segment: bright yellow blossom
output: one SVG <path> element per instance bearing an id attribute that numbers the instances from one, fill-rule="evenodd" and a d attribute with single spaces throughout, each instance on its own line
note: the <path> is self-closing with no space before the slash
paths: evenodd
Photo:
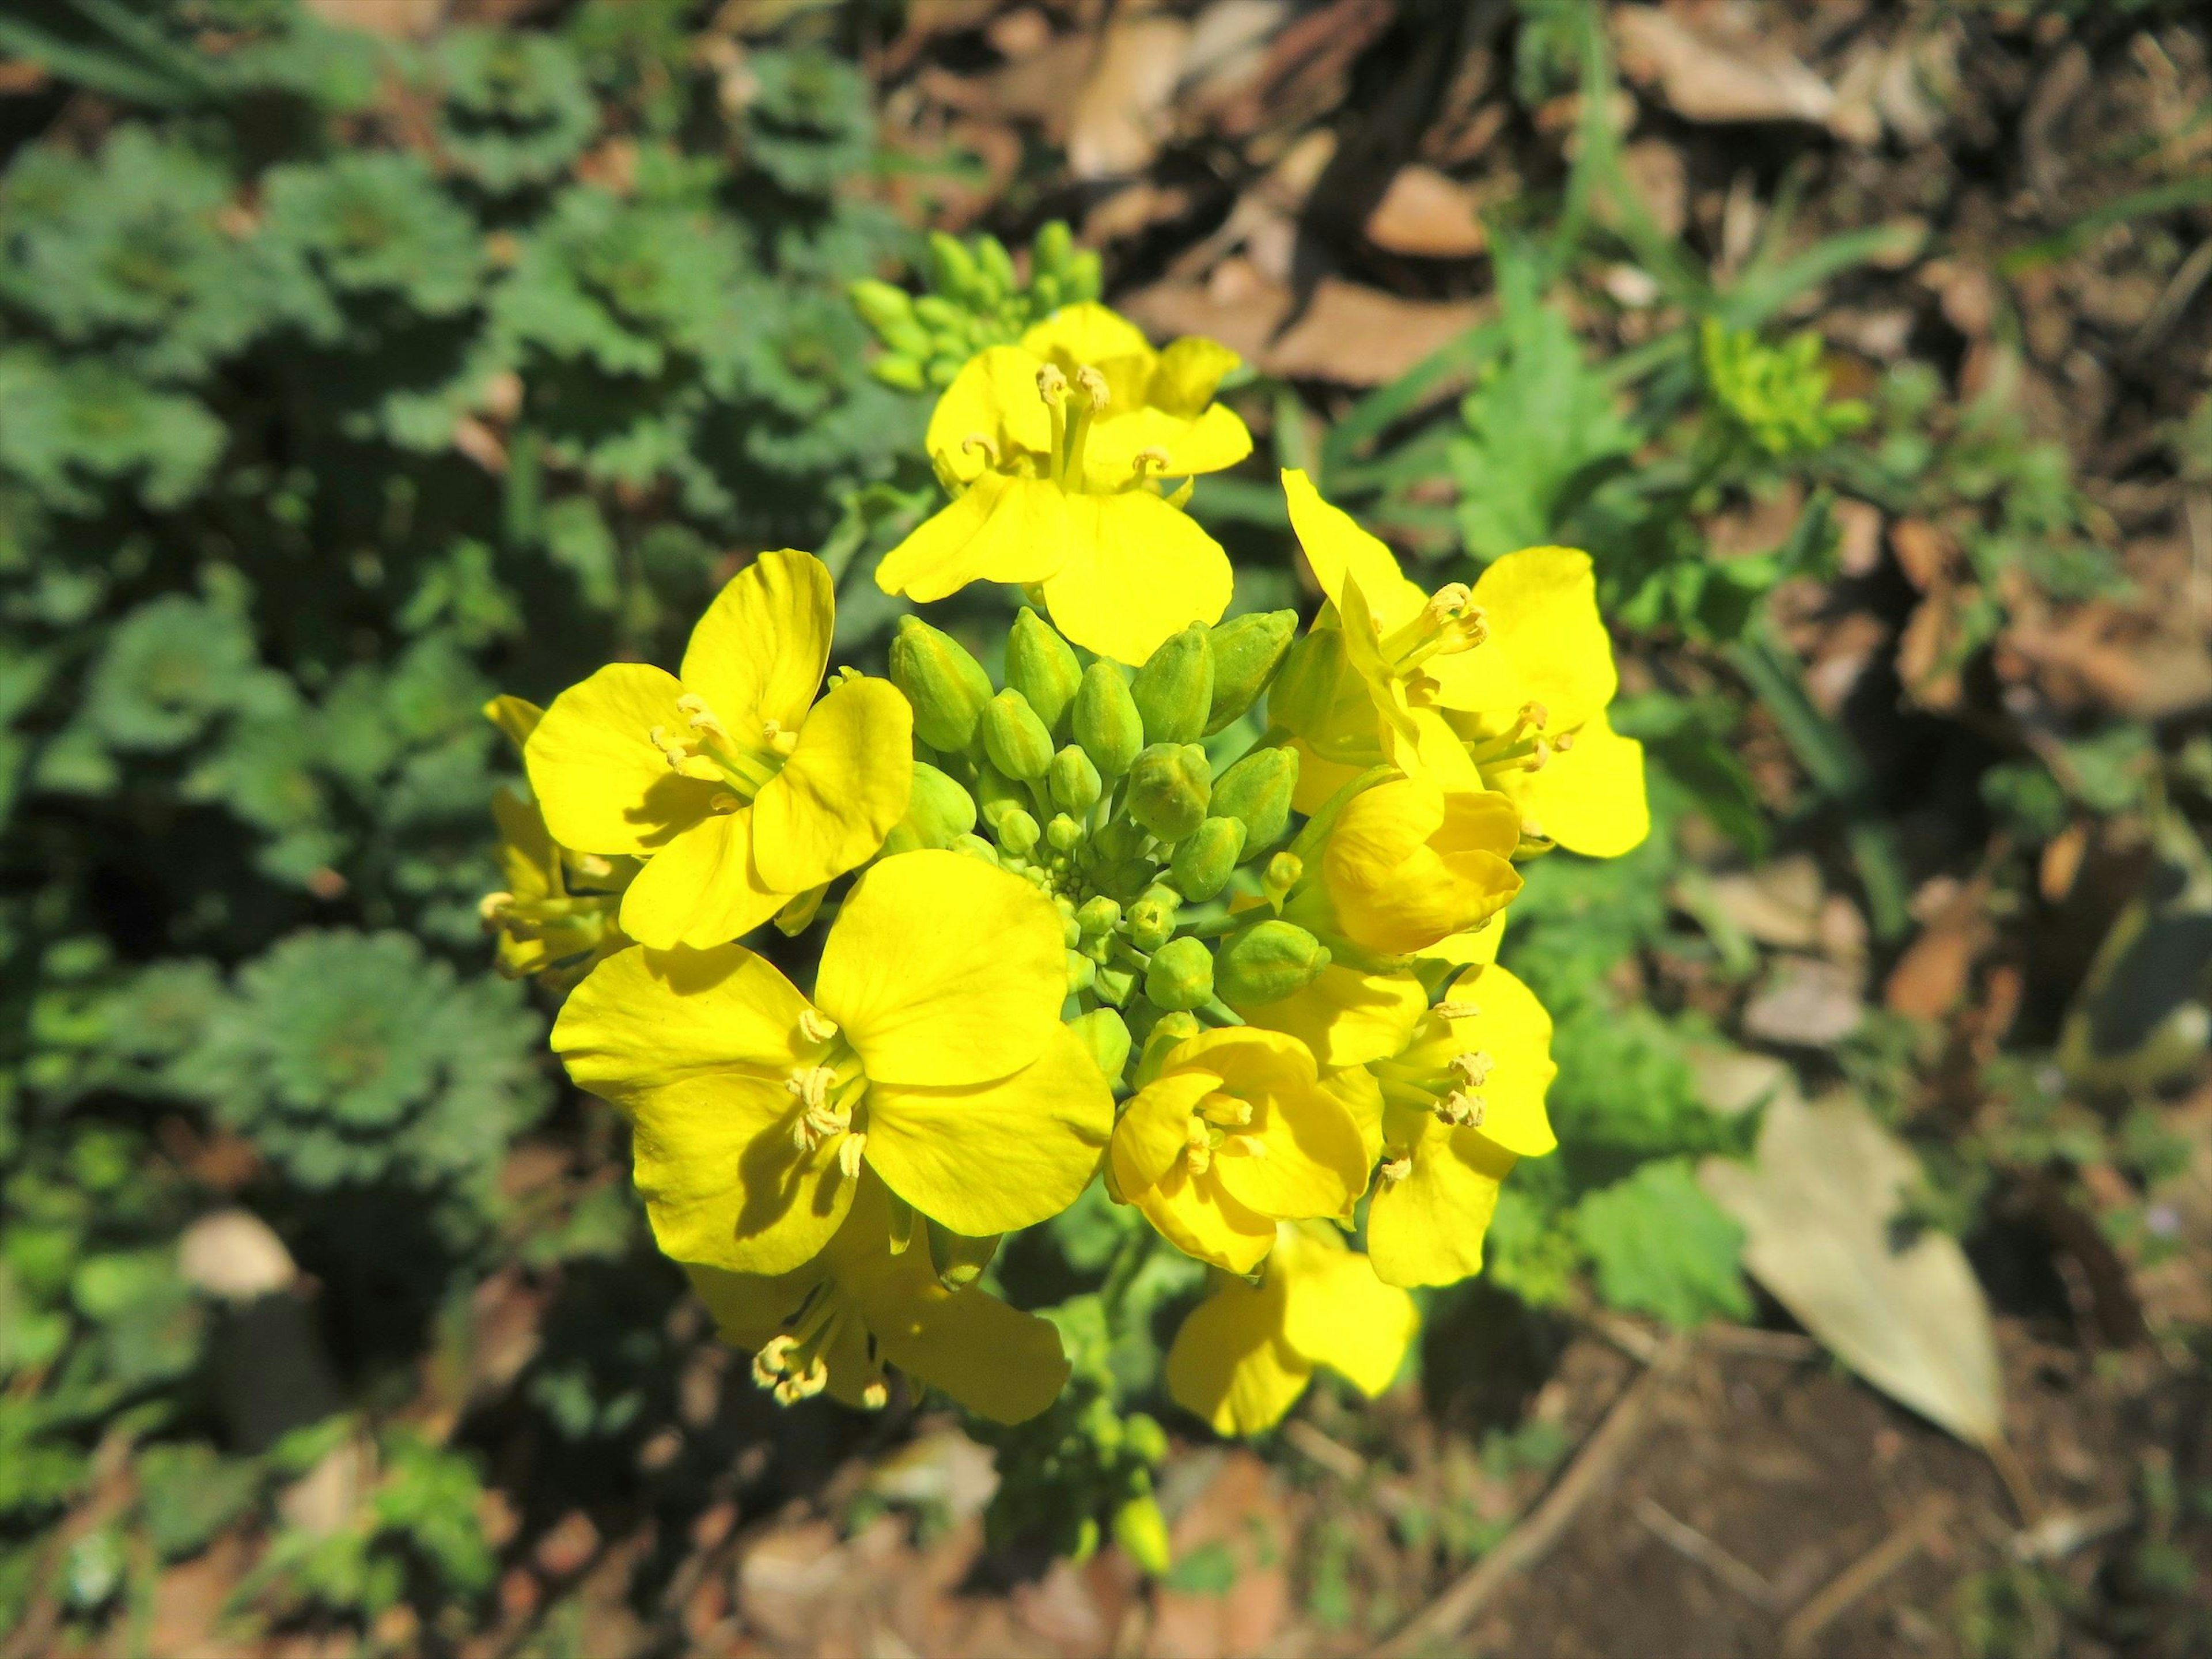
<path id="1" fill-rule="evenodd" d="M 495 854 L 507 884 L 505 890 L 486 895 L 478 906 L 487 930 L 496 934 L 495 964 L 510 979 L 537 975 L 557 990 L 570 988 L 599 961 L 633 943 L 615 922 L 623 892 L 639 868 L 636 859 L 574 853 L 555 843 L 527 787 L 508 785 L 494 794 L 491 811 L 501 836 Z M 484 714 L 521 750 L 544 711 L 520 697 L 501 696 L 486 705 Z"/>
<path id="2" fill-rule="evenodd" d="M 1564 548 L 1532 548 L 1498 559 L 1470 589 L 1454 583 L 1430 596 L 1404 576 L 1389 549 L 1321 496 L 1303 471 L 1283 474 L 1291 520 L 1310 565 L 1336 611 L 1336 626 L 1317 628 L 1302 668 L 1286 675 L 1271 702 L 1302 741 L 1298 805 L 1310 811 L 1359 767 L 1386 759 L 1407 770 L 1430 769 L 1449 787 L 1476 787 L 1468 770 L 1513 799 L 1532 834 L 1591 856 L 1613 856 L 1636 847 L 1650 831 L 1640 744 L 1613 732 L 1606 714 L 1619 683 L 1587 554 Z"/>
<path id="3" fill-rule="evenodd" d="M 1325 939 L 1342 939 L 1376 957 L 1407 956 L 1484 922 L 1507 905 L 1522 884 L 1510 859 L 1520 840 L 1519 815 L 1506 797 L 1493 791 L 1447 792 L 1428 775 L 1387 779 L 1362 790 L 1344 804 L 1328 831 L 1317 869 L 1291 890 L 1282 914 Z"/>
<path id="4" fill-rule="evenodd" d="M 1222 470 L 1249 454 L 1250 434 L 1235 413 L 1211 400 L 1220 380 L 1239 360 L 1212 340 L 1185 337 L 1157 352 L 1129 322 L 1098 304 L 1069 306 L 1028 331 L 1018 345 L 988 348 L 963 368 L 939 402 L 927 434 L 928 451 L 954 500 L 884 558 L 876 576 L 884 591 L 923 602 L 943 598 L 976 580 L 1039 585 L 1054 626 L 1076 644 L 1127 663 L 1142 663 L 1164 639 L 1192 622 L 1217 622 L 1231 598 L 1231 568 L 1222 548 L 1161 491 L 1161 479 Z"/>
<path id="5" fill-rule="evenodd" d="M 933 1273 L 930 1249 L 919 1237 L 893 1251 L 887 1190 L 877 1177 L 864 1172 L 842 1225 L 820 1254 L 789 1273 L 766 1278 L 692 1265 L 686 1269 L 727 1342 L 755 1351 L 754 1378 L 787 1405 L 823 1391 L 848 1405 L 880 1408 L 890 1398 L 886 1366 L 893 1364 L 992 1420 L 1012 1424 L 1036 1416 L 1056 1398 L 1070 1371 L 1057 1331 L 1048 1322 L 1012 1308 L 975 1285 L 948 1290 Z"/>
<path id="6" fill-rule="evenodd" d="M 1166 1358 L 1165 1376 L 1171 1397 L 1224 1435 L 1255 1435 L 1275 1425 L 1297 1401 L 1317 1366 L 1327 1365 L 1373 1398 L 1393 1381 L 1419 1327 L 1419 1311 L 1407 1292 L 1380 1281 L 1367 1257 L 1348 1249 L 1334 1229 L 1325 1224 L 1283 1224 L 1259 1285 L 1218 1274 L 1212 1294 L 1186 1318 Z"/>
<path id="7" fill-rule="evenodd" d="M 1367 1220 L 1367 1246 L 1376 1272 L 1389 1283 L 1403 1285 L 1452 1284 L 1480 1270 L 1483 1241 L 1501 1183 L 1519 1157 L 1545 1154 L 1556 1146 L 1543 1099 L 1557 1069 L 1549 1054 L 1552 1021 L 1532 992 L 1507 969 L 1492 964 L 1461 976 L 1419 1024 L 1404 1051 L 1369 1068 L 1380 1082 L 1382 1163 Z"/>
<path id="8" fill-rule="evenodd" d="M 752 931 L 793 902 L 873 856 L 906 809 L 912 775 L 910 707 L 890 683 L 852 675 L 814 703 L 827 661 L 834 617 L 834 584 L 819 559 L 790 550 L 764 553 L 724 588 L 693 632 L 678 677 L 644 664 L 612 664 L 558 696 L 530 737 L 525 750 L 529 777 L 555 841 L 580 852 L 649 857 L 623 898 L 620 925 L 629 935 L 653 948 L 715 945 Z"/>
<path id="9" fill-rule="evenodd" d="M 766 960 L 734 944 L 705 951 L 628 951 L 600 965 L 563 1006 L 551 1039 L 577 1084 L 621 1107 L 632 1120 L 635 1176 L 661 1249 L 676 1261 L 749 1273 L 783 1273 L 816 1255 L 839 1229 L 865 1165 L 901 1200 L 953 1232 L 982 1238 L 1044 1220 L 1073 1202 L 1096 1170 L 1113 1124 L 1111 1094 L 1088 1049 L 1058 1018 L 1067 981 L 1060 916 L 1030 884 L 958 853 L 924 850 L 899 854 L 873 866 L 847 896 L 824 944 L 811 1002 Z"/>
<path id="10" fill-rule="evenodd" d="M 1363 1188 L 1368 1167 L 1357 1126 L 1341 1097 L 1321 1086 L 1313 1056 L 1301 1042 L 1277 1032 L 1235 1028 L 1203 1032 L 1182 1042 L 1170 1054 L 1158 1076 L 1129 1101 L 1112 1136 L 1111 1170 L 1118 1196 L 1138 1206 L 1162 1234 L 1187 1254 L 1240 1274 L 1257 1267 L 1274 1242 L 1277 1220 L 1340 1215 Z"/>

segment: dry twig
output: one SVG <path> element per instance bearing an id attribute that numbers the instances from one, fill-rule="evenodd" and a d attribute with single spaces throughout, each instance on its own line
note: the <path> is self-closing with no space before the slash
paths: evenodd
<path id="1" fill-rule="evenodd" d="M 1684 1557 L 1705 1567 L 1756 1607 L 1771 1609 L 1777 1598 L 1772 1586 L 1765 1577 L 1703 1533 L 1674 1516 L 1648 1497 L 1638 1497 L 1634 1507 L 1639 1521 L 1662 1541 Z"/>
<path id="2" fill-rule="evenodd" d="M 1936 1493 L 1925 1499 L 1914 1514 L 1805 1601 L 1784 1625 L 1781 1652 L 1789 1656 L 1805 1651 L 1825 1628 L 1881 1582 L 1917 1554 L 1949 1517 L 1955 1505 L 1948 1494 Z"/>

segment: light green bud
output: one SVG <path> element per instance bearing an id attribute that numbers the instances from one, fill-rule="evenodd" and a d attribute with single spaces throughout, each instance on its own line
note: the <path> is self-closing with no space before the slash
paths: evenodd
<path id="1" fill-rule="evenodd" d="M 878 334 L 891 327 L 911 321 L 915 313 L 912 297 L 897 286 L 877 279 L 862 279 L 848 283 L 846 293 L 858 313 Z"/>
<path id="2" fill-rule="evenodd" d="M 978 723 L 993 695 L 988 677 L 975 658 L 949 635 L 910 615 L 901 617 L 889 654 L 890 677 L 914 708 L 915 733 L 932 749 L 948 753 L 966 750 L 975 739 Z"/>
<path id="3" fill-rule="evenodd" d="M 1242 929 L 1223 942 L 1215 966 L 1216 989 L 1224 1001 L 1236 1007 L 1261 1007 L 1288 996 L 1313 981 L 1330 963 L 1331 953 L 1313 934 L 1291 922 L 1269 918 Z"/>
<path id="4" fill-rule="evenodd" d="M 1169 1571 L 1172 1560 L 1169 1531 L 1162 1512 L 1155 1498 L 1148 1492 L 1125 1500 L 1116 1510 L 1112 1518 L 1112 1535 L 1126 1553 L 1146 1575 L 1158 1578 Z"/>
<path id="5" fill-rule="evenodd" d="M 930 385 L 940 389 L 949 386 L 957 376 L 966 360 L 964 354 L 952 352 L 933 356 L 926 363 L 924 369 L 925 377 Z"/>
<path id="6" fill-rule="evenodd" d="M 1086 900 L 1075 914 L 1080 933 L 1085 936 L 1092 937 L 1110 933 L 1118 927 L 1121 919 L 1121 907 L 1111 898 L 1100 894 Z"/>
<path id="7" fill-rule="evenodd" d="M 1034 316 L 1048 316 L 1062 304 L 1062 285 L 1060 277 L 1049 272 L 1033 275 L 1030 287 L 1030 312 Z"/>
<path id="8" fill-rule="evenodd" d="M 1091 1010 L 1066 1023 L 1071 1030 L 1085 1046 L 1109 1085 L 1119 1084 L 1132 1047 L 1132 1037 L 1123 1018 L 1110 1007 Z"/>
<path id="9" fill-rule="evenodd" d="M 977 238 L 975 248 L 975 262 L 984 292 L 988 299 L 996 300 L 1014 291 L 1018 285 L 1018 279 L 1011 256 L 1003 244 L 994 236 L 986 234 Z"/>
<path id="10" fill-rule="evenodd" d="M 884 355 L 869 362 L 868 372 L 880 382 L 898 390 L 919 392 L 926 388 L 927 380 L 921 363 L 914 356 L 903 355 Z"/>
<path id="11" fill-rule="evenodd" d="M 1095 1553 L 1100 1540 L 1101 1530 L 1096 1517 L 1086 1514 L 1078 1520 L 1073 1538 L 1067 1552 L 1067 1559 L 1071 1565 L 1079 1568 L 1084 1566 Z"/>
<path id="12" fill-rule="evenodd" d="M 980 296 L 981 289 L 976 262 L 965 246 L 956 238 L 942 231 L 933 231 L 928 237 L 928 252 L 932 287 L 939 292 L 966 301 Z"/>
<path id="13" fill-rule="evenodd" d="M 1221 731 L 1250 708 L 1273 678 L 1289 649 L 1299 620 L 1294 610 L 1243 615 L 1210 629 L 1206 637 L 1212 665 L 1212 697 L 1204 728 L 1207 736 Z"/>
<path id="14" fill-rule="evenodd" d="M 1157 1079 L 1169 1055 L 1180 1043 L 1200 1034 L 1205 1029 L 1194 1016 L 1186 1012 L 1171 1012 L 1158 1018 L 1146 1035 L 1133 1086 L 1141 1089 Z"/>
<path id="15" fill-rule="evenodd" d="M 1085 832 L 1083 824 L 1065 812 L 1054 814 L 1045 827 L 1045 839 L 1056 852 L 1071 853 L 1083 840 Z"/>
<path id="16" fill-rule="evenodd" d="M 1130 941 L 1138 950 L 1150 951 L 1166 941 L 1176 927 L 1179 901 L 1178 896 L 1170 890 L 1156 886 L 1142 895 L 1126 910 Z"/>
<path id="17" fill-rule="evenodd" d="M 970 316 L 966 309 L 939 295 L 925 294 L 913 302 L 914 315 L 920 323 L 941 336 L 963 336 Z"/>
<path id="18" fill-rule="evenodd" d="M 1246 825 L 1234 817 L 1209 817 L 1177 848 L 1170 869 L 1176 888 L 1188 900 L 1199 902 L 1213 897 L 1223 889 L 1234 870 L 1246 839 Z"/>
<path id="19" fill-rule="evenodd" d="M 974 858 L 995 868 L 1000 866 L 998 850 L 988 842 L 978 835 L 968 834 L 956 838 L 950 849 Z"/>
<path id="20" fill-rule="evenodd" d="M 1103 660 L 1094 663 L 1085 673 L 1075 696 L 1072 724 L 1074 737 L 1105 781 L 1116 780 L 1127 772 L 1145 744 L 1144 725 L 1128 686 L 1115 666 Z"/>
<path id="21" fill-rule="evenodd" d="M 1124 1006 L 1135 988 L 1135 975 L 1133 970 L 1110 966 L 1100 966 L 1094 975 L 1093 992 L 1103 1002 L 1117 1008 Z"/>
<path id="22" fill-rule="evenodd" d="M 1125 1439 L 1129 1450 L 1144 1463 L 1156 1467 L 1164 1462 L 1170 1449 L 1168 1438 L 1164 1430 L 1155 1419 L 1145 1413 L 1133 1413 L 1124 1419 Z"/>
<path id="23" fill-rule="evenodd" d="M 1340 629 L 1311 630 L 1289 647 L 1268 689 L 1270 718 L 1275 725 L 1302 734 L 1325 729 L 1346 677 L 1352 673 L 1346 657 Z"/>
<path id="24" fill-rule="evenodd" d="M 1302 879 L 1304 867 L 1303 859 L 1286 850 L 1276 854 L 1270 859 L 1262 877 L 1263 888 L 1271 898 L 1279 900 Z"/>
<path id="25" fill-rule="evenodd" d="M 1020 691 L 1010 687 L 997 693 L 986 706 L 980 723 L 986 752 L 993 764 L 1008 777 L 1025 781 L 1042 779 L 1050 765 L 1054 751 L 1049 732 Z"/>
<path id="26" fill-rule="evenodd" d="M 917 761 L 914 765 L 912 787 L 906 812 L 883 844 L 885 855 L 921 849 L 939 849 L 951 847 L 957 839 L 975 830 L 978 813 L 974 799 L 960 784 L 934 766 Z"/>
<path id="27" fill-rule="evenodd" d="M 1210 767 L 1204 750 L 1195 744 L 1164 743 L 1150 744 L 1137 757 L 1130 769 L 1127 799 L 1128 815 L 1163 842 L 1177 842 L 1193 832 L 1206 816 L 1211 791 Z"/>
<path id="28" fill-rule="evenodd" d="M 1006 684 L 1021 691 L 1046 726 L 1056 733 L 1066 732 L 1066 717 L 1083 678 L 1083 671 L 1072 648 L 1036 611 L 1024 608 L 1017 617 L 1010 630 L 1006 650 Z"/>
<path id="29" fill-rule="evenodd" d="M 973 1237 L 954 1232 L 933 1222 L 927 1222 L 926 1231 L 932 1263 L 940 1284 L 948 1290 L 958 1290 L 976 1282 L 995 1255 L 1000 1235 Z"/>
<path id="30" fill-rule="evenodd" d="M 1031 244 L 1033 275 L 1049 275 L 1056 277 L 1066 270 L 1073 249 L 1072 230 L 1066 221 L 1056 219 L 1048 222 L 1036 231 Z"/>
<path id="31" fill-rule="evenodd" d="M 1135 858 L 1147 837 L 1147 833 L 1142 827 L 1126 818 L 1116 817 L 1103 826 L 1094 835 L 1093 844 L 1102 858 L 1110 862 L 1127 861 Z M 1110 888 L 1111 884 L 1101 884 Z"/>
<path id="32" fill-rule="evenodd" d="M 1065 746 L 1054 756 L 1048 771 L 1048 786 L 1053 800 L 1068 811 L 1079 816 L 1089 812 L 1103 793 L 1103 785 L 1097 768 L 1083 748 L 1073 744 Z"/>
<path id="33" fill-rule="evenodd" d="M 1004 850 L 1024 856 L 1036 847 L 1042 833 L 1034 817 L 1025 810 L 1017 807 L 1005 812 L 996 824 L 997 837 Z"/>
<path id="34" fill-rule="evenodd" d="M 1066 951 L 1066 995 L 1078 995 L 1091 988 L 1097 967 L 1092 959 L 1072 949 Z"/>
<path id="35" fill-rule="evenodd" d="M 1133 697 L 1141 718 L 1147 744 L 1189 744 L 1203 734 L 1213 693 L 1213 662 L 1206 641 L 1208 629 L 1194 623 L 1164 641 L 1136 673 L 1132 688 Z"/>
<path id="36" fill-rule="evenodd" d="M 1097 250 L 1079 247 L 1069 257 L 1063 282 L 1066 303 L 1075 303 L 1097 300 L 1103 291 L 1103 258 Z"/>
<path id="37" fill-rule="evenodd" d="M 1208 811 L 1216 817 L 1238 818 L 1247 830 L 1240 856 L 1256 856 L 1279 841 L 1288 827 L 1300 765 L 1297 751 L 1286 746 L 1256 750 L 1237 762 L 1213 784 Z"/>
<path id="38" fill-rule="evenodd" d="M 999 835 L 1004 817 L 1015 811 L 1026 809 L 1031 803 L 1031 797 L 1022 786 L 1007 778 L 987 762 L 978 768 L 974 795 L 979 805 L 981 817 L 994 836 Z"/>

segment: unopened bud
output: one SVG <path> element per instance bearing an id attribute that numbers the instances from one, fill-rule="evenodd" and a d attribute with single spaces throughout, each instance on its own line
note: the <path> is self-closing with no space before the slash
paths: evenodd
<path id="1" fill-rule="evenodd" d="M 1066 974 L 1066 995 L 1077 996 L 1092 988 L 1097 965 L 1093 959 L 1071 948 L 1065 952 Z"/>
<path id="2" fill-rule="evenodd" d="M 1214 969 L 1218 995 L 1233 1008 L 1262 1007 L 1289 996 L 1316 979 L 1331 961 L 1330 952 L 1312 933 L 1291 923 L 1270 918 L 1238 931 L 1223 944 Z"/>
<path id="3" fill-rule="evenodd" d="M 1071 853 L 1084 839 L 1084 827 L 1077 819 L 1064 812 L 1053 814 L 1044 828 L 1045 841 L 1055 852 Z"/>
<path id="4" fill-rule="evenodd" d="M 1289 648 L 1268 688 L 1269 717 L 1274 725 L 1308 737 L 1328 728 L 1346 678 L 1354 673 L 1346 657 L 1343 636 L 1340 629 L 1310 630 Z"/>
<path id="5" fill-rule="evenodd" d="M 950 849 L 976 859 L 994 867 L 999 867 L 1000 862 L 997 849 L 988 841 L 975 834 L 967 834 L 956 838 Z"/>
<path id="6" fill-rule="evenodd" d="M 996 825 L 997 837 L 1002 848 L 1009 852 L 1024 855 L 1036 847 L 1042 833 L 1033 816 L 1025 810 L 1015 808 L 1001 815 Z"/>
<path id="7" fill-rule="evenodd" d="M 1090 1011 L 1066 1023 L 1070 1030 L 1082 1042 L 1109 1085 L 1119 1085 L 1133 1044 L 1130 1032 L 1121 1016 L 1110 1007 Z"/>
<path id="8" fill-rule="evenodd" d="M 1110 933 L 1120 924 L 1121 915 L 1121 906 L 1109 897 L 1101 895 L 1087 899 L 1075 914 L 1079 933 L 1085 937 L 1097 937 Z"/>
<path id="9" fill-rule="evenodd" d="M 1005 676 L 1008 685 L 1020 691 L 1043 724 L 1054 733 L 1064 732 L 1066 718 L 1081 682 L 1083 671 L 1072 648 L 1052 627 L 1033 611 L 1024 608 L 1015 618 L 1007 640 Z"/>
<path id="10" fill-rule="evenodd" d="M 1211 1000 L 1214 991 L 1212 954 L 1202 940 L 1188 937 L 1171 939 L 1153 952 L 1146 973 L 1146 995 L 1155 1006 L 1173 1011 L 1192 1010 Z"/>
<path id="11" fill-rule="evenodd" d="M 1073 247 L 1072 232 L 1066 221 L 1055 219 L 1048 222 L 1036 233 L 1031 244 L 1031 263 L 1033 279 L 1040 276 L 1060 276 L 1066 269 Z"/>
<path id="12" fill-rule="evenodd" d="M 993 764 L 1009 778 L 1027 781 L 1043 778 L 1054 754 L 1049 732 L 1021 691 L 1010 687 L 994 696 L 982 712 L 981 726 L 986 752 Z"/>
<path id="13" fill-rule="evenodd" d="M 968 302 L 982 297 L 982 286 L 975 261 L 965 246 L 956 238 L 942 231 L 933 231 L 928 238 L 928 252 L 932 287 L 938 292 Z"/>
<path id="14" fill-rule="evenodd" d="M 1280 840 L 1288 827 L 1299 770 L 1298 751 L 1287 746 L 1259 749 L 1238 760 L 1213 784 L 1208 810 L 1214 817 L 1240 819 L 1246 831 L 1243 855 L 1255 858 Z"/>
<path id="15" fill-rule="evenodd" d="M 1156 1080 L 1172 1052 L 1183 1042 L 1200 1034 L 1204 1028 L 1194 1014 L 1183 1012 L 1171 1012 L 1158 1018 L 1145 1036 L 1133 1085 L 1140 1089 Z"/>
<path id="16" fill-rule="evenodd" d="M 1199 902 L 1213 897 L 1225 886 L 1246 842 L 1246 828 L 1242 820 L 1232 817 L 1210 816 L 1177 848 L 1170 871 L 1176 890 L 1188 900 Z"/>
<path id="17" fill-rule="evenodd" d="M 914 301 L 903 289 L 876 279 L 864 279 L 849 283 L 846 291 L 856 311 L 888 344 L 893 330 L 914 330 Z"/>
<path id="18" fill-rule="evenodd" d="M 1115 1510 L 1112 1522 L 1113 1537 L 1132 1560 L 1145 1573 L 1156 1578 L 1168 1573 L 1172 1560 L 1168 1528 L 1157 1501 L 1149 1492 L 1126 1500 Z"/>
<path id="19" fill-rule="evenodd" d="M 1170 937 L 1176 927 L 1179 902 L 1175 893 L 1156 887 L 1142 895 L 1126 911 L 1130 942 L 1139 951 L 1149 951 L 1160 946 Z"/>
<path id="20" fill-rule="evenodd" d="M 1075 696 L 1072 720 L 1073 736 L 1104 780 L 1115 780 L 1126 774 L 1145 744 L 1144 726 L 1128 685 L 1115 665 L 1103 660 L 1093 664 L 1085 673 Z"/>
<path id="21" fill-rule="evenodd" d="M 1267 688 L 1289 650 L 1298 621 L 1296 611 L 1248 613 L 1212 628 L 1206 635 L 1212 668 L 1212 699 L 1204 729 L 1207 736 L 1221 731 L 1249 709 Z"/>
<path id="22" fill-rule="evenodd" d="M 975 1282 L 992 1261 L 1000 1242 L 1000 1235 L 975 1237 L 956 1233 L 932 1221 L 925 1224 L 932 1264 L 940 1284 L 948 1290 L 958 1290 Z"/>
<path id="23" fill-rule="evenodd" d="M 975 830 L 978 813 L 974 799 L 960 784 L 934 766 L 917 761 L 913 767 L 913 781 L 907 811 L 883 843 L 884 856 L 920 849 L 940 849 L 951 847 L 957 839 Z"/>
<path id="24" fill-rule="evenodd" d="M 1071 743 L 1055 755 L 1048 769 L 1048 787 L 1054 803 L 1078 817 L 1089 812 L 1103 793 L 1103 782 L 1097 767 L 1083 748 Z"/>
<path id="25" fill-rule="evenodd" d="M 1116 1008 L 1125 1006 L 1135 988 L 1135 974 L 1133 970 L 1103 965 L 1094 975 L 1093 993 L 1101 1001 Z"/>
<path id="26" fill-rule="evenodd" d="M 975 739 L 979 721 L 993 695 L 988 678 L 974 657 L 949 635 L 912 616 L 902 617 L 890 649 L 890 676 L 914 708 L 915 734 L 931 748 L 948 754 L 966 750 Z"/>
<path id="27" fill-rule="evenodd" d="M 1128 815 L 1163 842 L 1176 842 L 1190 835 L 1206 817 L 1211 793 L 1210 767 L 1203 748 L 1189 744 L 1155 743 L 1141 751 L 1131 767 L 1127 794 Z"/>
<path id="28" fill-rule="evenodd" d="M 1148 744 L 1192 743 L 1204 733 L 1213 695 L 1213 664 L 1205 626 L 1193 623 L 1163 642 L 1137 672 L 1131 689 Z"/>
<path id="29" fill-rule="evenodd" d="M 973 793 L 979 807 L 981 818 L 994 836 L 998 834 L 1002 819 L 1012 811 L 1025 809 L 1035 803 L 1028 791 L 987 762 L 978 766 Z"/>
<path id="30" fill-rule="evenodd" d="M 1303 878 L 1304 867 L 1303 860 L 1295 854 L 1285 851 L 1275 854 L 1269 860 L 1262 877 L 1263 888 L 1270 897 L 1279 901 Z"/>

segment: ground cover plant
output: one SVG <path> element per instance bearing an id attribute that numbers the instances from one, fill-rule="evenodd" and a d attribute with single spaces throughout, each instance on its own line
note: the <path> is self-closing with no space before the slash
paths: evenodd
<path id="1" fill-rule="evenodd" d="M 2204 666 L 2207 41 L 2181 8 L 1507 5 L 354 5 L 54 3 L 0 19 L 0 1651 L 928 1652 L 1634 1650 L 1656 1625 L 1725 1651 L 2182 1654 L 2201 1646 L 2212 1474 L 2205 1461 Z"/>

